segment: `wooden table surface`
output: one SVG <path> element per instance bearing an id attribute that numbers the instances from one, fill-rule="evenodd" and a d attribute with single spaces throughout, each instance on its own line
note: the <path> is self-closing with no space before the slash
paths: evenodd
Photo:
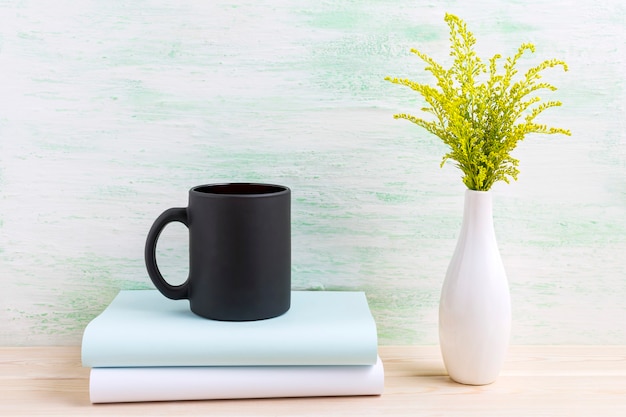
<path id="1" fill-rule="evenodd" d="M 259 416 L 319 416 L 332 415 L 373 416 L 588 416 L 593 417 L 626 416 L 626 346 L 514 346 L 510 348 L 501 376 L 494 384 L 479 387 L 456 384 L 447 377 L 438 348 L 434 346 L 386 346 L 379 349 L 385 368 L 385 393 L 381 396 L 243 400 L 196 401 L 92 405 L 89 400 L 88 387 L 89 369 L 81 367 L 79 347 L 52 347 L 0 348 L 0 416 L 35 415 L 85 416 L 98 415 L 131 415 L 154 416 L 164 415 Z"/>

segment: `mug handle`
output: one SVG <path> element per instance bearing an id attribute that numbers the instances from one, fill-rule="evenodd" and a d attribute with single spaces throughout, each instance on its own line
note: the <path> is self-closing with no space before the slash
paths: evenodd
<path id="1" fill-rule="evenodd" d="M 156 247 L 158 239 L 162 231 L 167 224 L 176 221 L 182 223 L 188 227 L 187 208 L 170 208 L 162 213 L 154 222 L 147 236 L 144 255 L 147 272 L 157 289 L 166 297 L 175 300 L 184 299 L 188 299 L 188 278 L 183 284 L 174 286 L 166 282 L 157 266 L 156 257 Z"/>

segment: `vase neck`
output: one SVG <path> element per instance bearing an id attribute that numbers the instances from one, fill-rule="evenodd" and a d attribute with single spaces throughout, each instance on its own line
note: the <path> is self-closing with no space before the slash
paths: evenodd
<path id="1" fill-rule="evenodd" d="M 471 225 L 483 230 L 493 229 L 492 204 L 492 196 L 490 192 L 469 190 L 466 190 L 465 196 L 463 220 L 463 226 L 467 227 Z"/>

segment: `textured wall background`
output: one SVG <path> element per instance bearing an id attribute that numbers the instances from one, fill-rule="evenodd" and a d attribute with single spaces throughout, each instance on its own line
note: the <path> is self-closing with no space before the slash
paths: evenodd
<path id="1" fill-rule="evenodd" d="M 43 1 L 0 1 L 0 345 L 79 344 L 84 325 L 104 308 L 119 289 L 151 288 L 142 260 L 145 236 L 154 218 L 169 206 L 184 206 L 190 186 L 217 181 L 266 181 L 289 185 L 293 191 L 293 280 L 296 288 L 365 290 L 378 323 L 381 344 L 437 344 L 437 305 L 441 284 L 460 229 L 464 188 L 453 165 L 438 169 L 444 149 L 437 139 L 407 122 L 392 120 L 393 112 L 414 111 L 421 104 L 411 92 L 382 80 L 388 74 L 427 80 L 419 60 L 407 51 L 414 46 L 448 64 L 448 33 L 443 18 L 446 11 L 460 15 L 476 35 L 481 56 L 512 55 L 522 42 L 535 42 L 538 51 L 524 66 L 554 57 L 567 60 L 571 71 L 548 73 L 560 90 L 549 96 L 565 103 L 542 117 L 543 122 L 572 129 L 573 136 L 533 136 L 520 145 L 521 175 L 518 183 L 494 187 L 495 227 L 509 277 L 514 308 L 513 343 L 626 343 L 626 84 L 626 7 L 621 0 L 553 1 L 291 1 Z M 158 249 L 164 271 L 174 281 L 186 275 L 186 228 L 174 224 L 165 231 Z"/>

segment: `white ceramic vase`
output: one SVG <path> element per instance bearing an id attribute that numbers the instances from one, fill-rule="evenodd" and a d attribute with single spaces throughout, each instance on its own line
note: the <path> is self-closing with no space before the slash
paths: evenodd
<path id="1" fill-rule="evenodd" d="M 451 379 L 460 383 L 472 385 L 484 385 L 496 381 L 505 357 L 509 342 L 511 319 L 510 294 L 506 275 L 497 244 L 493 225 L 492 208 L 492 197 L 490 192 L 466 190 L 462 226 L 455 251 L 447 271 L 441 294 L 439 313 L 439 333 L 441 350 L 445 365 Z"/>

